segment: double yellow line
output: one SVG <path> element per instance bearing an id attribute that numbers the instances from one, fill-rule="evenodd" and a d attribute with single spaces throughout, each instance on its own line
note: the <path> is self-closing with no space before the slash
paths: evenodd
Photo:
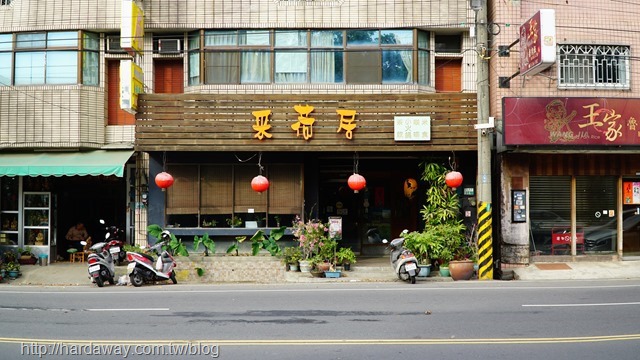
<path id="1" fill-rule="evenodd" d="M 0 343 L 26 343 L 49 344 L 59 343 L 70 344 L 93 344 L 100 345 L 115 344 L 128 345 L 147 344 L 151 345 L 174 344 L 172 345 L 193 343 L 230 346 L 295 346 L 299 345 L 332 346 L 385 345 L 489 345 L 512 344 L 547 344 L 570 343 L 588 343 L 618 341 L 629 341 L 640 340 L 640 334 L 623 335 L 544 338 L 506 338 L 464 339 L 329 339 L 323 340 L 311 339 L 305 340 L 289 339 L 217 340 L 213 339 L 197 340 L 90 340 L 64 339 L 46 339 L 12 338 L 0 337 Z"/>

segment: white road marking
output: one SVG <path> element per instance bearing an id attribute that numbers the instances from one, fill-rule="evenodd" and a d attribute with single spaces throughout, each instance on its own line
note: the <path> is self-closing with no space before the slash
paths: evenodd
<path id="1" fill-rule="evenodd" d="M 621 306 L 636 305 L 640 305 L 640 302 L 629 302 L 627 303 L 601 303 L 579 304 L 523 304 L 522 307 L 583 307 L 604 306 Z"/>
<path id="2" fill-rule="evenodd" d="M 123 308 L 119 309 L 109 308 L 97 308 L 95 309 L 86 309 L 86 311 L 102 312 L 115 311 L 168 311 L 171 309 L 167 308 Z"/>

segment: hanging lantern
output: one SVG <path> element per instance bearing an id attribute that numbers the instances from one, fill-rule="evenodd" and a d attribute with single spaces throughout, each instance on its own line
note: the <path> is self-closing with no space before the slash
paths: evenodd
<path id="1" fill-rule="evenodd" d="M 261 175 L 257 175 L 259 176 L 254 177 L 251 182 L 251 186 L 253 190 L 260 193 L 266 191 L 269 187 L 269 182 L 267 178 Z"/>
<path id="2" fill-rule="evenodd" d="M 452 171 L 448 173 L 447 173 L 445 177 L 445 181 L 447 185 L 455 190 L 456 188 L 461 186 L 463 181 L 463 178 L 461 173 L 456 171 Z"/>
<path id="3" fill-rule="evenodd" d="M 364 189 L 366 185 L 366 181 L 364 177 L 356 173 L 353 173 L 348 179 L 348 184 L 351 189 L 354 190 L 354 193 L 358 193 L 360 190 Z"/>
<path id="4" fill-rule="evenodd" d="M 158 174 L 157 174 L 155 178 L 155 182 L 157 186 L 164 190 L 165 189 L 170 187 L 174 182 L 174 180 L 173 176 L 166 172 L 162 172 Z"/>
<path id="5" fill-rule="evenodd" d="M 404 181 L 404 195 L 409 199 L 413 199 L 418 188 L 418 185 L 416 180 L 412 178 L 409 178 Z"/>

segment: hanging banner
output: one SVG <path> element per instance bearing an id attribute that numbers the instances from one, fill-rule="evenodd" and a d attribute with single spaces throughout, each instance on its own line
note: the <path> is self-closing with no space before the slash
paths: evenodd
<path id="1" fill-rule="evenodd" d="M 342 217 L 329 217 L 329 238 L 337 241 L 342 240 Z"/>
<path id="2" fill-rule="evenodd" d="M 143 53 L 144 23 L 144 13 L 141 7 L 137 4 L 135 0 L 121 0 L 121 26 L 120 45 L 122 49 L 126 51 L 132 56 Z"/>
<path id="3" fill-rule="evenodd" d="M 121 60 L 120 65 L 120 105 L 121 109 L 132 114 L 136 114 L 137 108 L 138 94 L 143 93 L 143 72 L 141 68 L 131 60 Z"/>

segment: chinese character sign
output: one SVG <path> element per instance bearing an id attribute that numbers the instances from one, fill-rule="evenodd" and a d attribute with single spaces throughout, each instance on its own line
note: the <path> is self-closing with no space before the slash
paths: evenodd
<path id="1" fill-rule="evenodd" d="M 394 116 L 394 141 L 430 141 L 430 116 Z"/>
<path id="2" fill-rule="evenodd" d="M 296 131 L 296 137 L 302 135 L 305 140 L 309 140 L 313 135 L 313 125 L 316 119 L 309 117 L 310 113 L 314 110 L 314 106 L 304 105 L 294 105 L 294 110 L 299 114 L 297 122 L 291 125 L 291 128 Z"/>
<path id="3" fill-rule="evenodd" d="M 637 128 L 637 119 L 640 115 L 640 99 L 608 98 L 503 98 L 505 145 L 640 145 L 640 132 Z"/>
<path id="4" fill-rule="evenodd" d="M 252 127 L 256 134 L 254 134 L 254 137 L 262 141 L 265 137 L 268 138 L 272 138 L 273 135 L 267 132 L 271 129 L 271 125 L 269 123 L 269 117 L 271 114 L 271 110 L 262 110 L 258 111 L 254 111 L 252 114 L 255 118 L 256 122 Z"/>
<path id="5" fill-rule="evenodd" d="M 337 131 L 338 132 L 342 131 L 340 130 L 345 130 L 345 135 L 347 139 L 352 139 L 353 135 L 353 131 L 356 127 L 355 119 L 356 111 L 354 110 L 347 110 L 341 109 L 335 111 L 340 115 L 340 120 L 339 127 Z"/>
<path id="6" fill-rule="evenodd" d="M 519 30 L 520 54 L 520 75 L 526 74 L 533 75 L 547 68 L 555 62 L 556 58 L 556 47 L 555 40 L 556 36 L 555 21 L 555 10 L 551 9 L 541 9 L 521 26 Z"/>

